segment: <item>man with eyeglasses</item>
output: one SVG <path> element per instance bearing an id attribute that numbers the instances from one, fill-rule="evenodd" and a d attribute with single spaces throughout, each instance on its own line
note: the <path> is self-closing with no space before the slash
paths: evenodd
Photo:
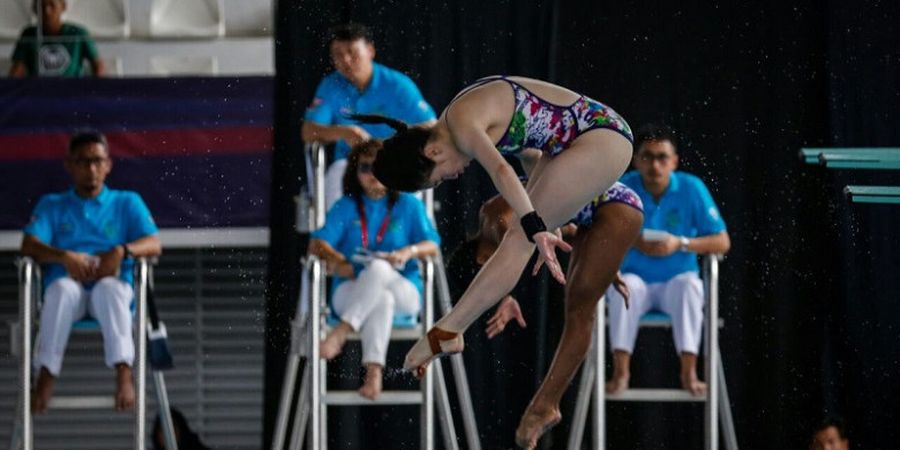
<path id="1" fill-rule="evenodd" d="M 115 371 L 116 389 L 114 399 L 115 408 L 120 411 L 133 408 L 135 395 L 131 368 L 134 357 L 131 306 L 134 257 L 159 255 L 161 251 L 157 228 L 146 205 L 136 192 L 107 189 L 104 182 L 112 167 L 106 138 L 98 132 L 85 132 L 74 135 L 70 140 L 65 167 L 73 181 L 73 187 L 67 191 L 45 195 L 38 201 L 29 223 L 25 228 L 21 249 L 22 254 L 33 258 L 44 265 L 43 275 L 44 293 L 34 363 L 38 375 L 32 400 L 32 409 L 37 413 L 44 413 L 49 407 L 53 385 L 61 370 L 63 357 L 72 325 L 88 315 L 99 322 L 103 338 L 106 365 Z"/>
<path id="2" fill-rule="evenodd" d="M 640 128 L 635 135 L 633 164 L 636 170 L 627 173 L 619 180 L 639 194 L 644 206 L 644 219 L 642 233 L 626 256 L 621 268 L 630 296 L 630 308 L 626 308 L 622 295 L 614 289 L 607 290 L 610 325 L 610 340 L 614 358 L 614 374 L 606 386 L 607 393 L 614 394 L 627 390 L 630 376 L 630 359 L 637 335 L 640 317 L 651 310 L 660 310 L 671 317 L 675 347 L 680 359 L 680 380 L 683 388 L 698 396 L 705 394 L 706 384 L 699 380 L 696 369 L 702 330 L 704 294 L 696 255 L 727 252 L 731 245 L 725 224 L 709 191 L 703 182 L 694 175 L 676 170 L 679 160 L 675 133 L 669 127 L 651 124 Z"/>
<path id="3" fill-rule="evenodd" d="M 435 113 L 412 80 L 404 74 L 374 62 L 375 51 L 373 35 L 370 29 L 360 24 L 350 23 L 335 27 L 330 31 L 329 49 L 332 62 L 336 70 L 322 79 L 311 103 L 306 111 L 301 131 L 302 139 L 307 142 L 335 143 L 334 161 L 329 167 L 325 176 L 326 207 L 328 208 L 342 196 L 342 180 L 347 164 L 346 157 L 351 147 L 373 138 L 384 139 L 395 133 L 387 125 L 362 125 L 350 118 L 350 114 L 377 114 L 396 118 L 410 124 L 430 126 L 435 123 Z"/>

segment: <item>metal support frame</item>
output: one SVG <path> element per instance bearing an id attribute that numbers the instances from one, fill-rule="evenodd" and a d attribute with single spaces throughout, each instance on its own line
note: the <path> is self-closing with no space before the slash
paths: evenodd
<path id="1" fill-rule="evenodd" d="M 20 391 L 11 449 L 34 450 L 34 435 L 33 418 L 30 410 L 32 373 L 31 368 L 33 324 L 35 320 L 36 305 L 40 303 L 41 292 L 40 279 L 40 267 L 31 257 L 21 257 L 16 260 L 19 282 L 19 321 L 16 327 L 19 331 L 18 344 L 20 367 Z M 147 288 L 150 282 L 151 269 L 149 261 L 145 258 L 137 258 L 135 268 L 135 309 L 136 321 L 135 334 L 136 338 L 134 379 L 135 385 L 134 430 L 133 444 L 135 450 L 144 450 L 146 446 L 146 357 L 148 326 L 146 311 Z M 164 434 L 168 448 L 177 449 L 164 378 L 162 372 L 154 372 L 153 377 L 155 383 L 157 398 L 160 405 Z M 76 396 L 78 397 L 55 397 L 49 406 L 53 409 L 84 409 L 111 408 L 115 405 L 110 397 Z"/>
<path id="2" fill-rule="evenodd" d="M 718 263 L 721 255 L 708 255 L 703 258 L 703 275 L 706 299 L 705 306 L 705 321 L 704 366 L 707 383 L 707 396 L 696 397 L 683 390 L 665 389 L 629 389 L 622 393 L 612 396 L 605 393 L 605 303 L 603 298 L 598 302 L 592 347 L 583 366 L 576 406 L 573 415 L 573 426 L 567 448 L 573 450 L 580 448 L 587 419 L 589 398 L 593 397 L 593 449 L 602 450 L 606 448 L 605 405 L 606 401 L 689 402 L 704 402 L 704 450 L 717 450 L 719 445 L 719 422 L 723 431 L 726 450 L 738 450 L 738 446 L 718 344 L 718 329 L 720 325 L 718 318 Z M 666 326 L 655 321 L 651 326 Z"/>

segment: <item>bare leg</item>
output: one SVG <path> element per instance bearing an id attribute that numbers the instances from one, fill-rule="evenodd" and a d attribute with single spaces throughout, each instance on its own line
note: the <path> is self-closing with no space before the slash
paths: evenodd
<path id="1" fill-rule="evenodd" d="M 45 367 L 41 367 L 32 395 L 31 402 L 31 408 L 34 413 L 42 414 L 46 412 L 48 409 L 52 394 L 55 378 Z"/>
<path id="2" fill-rule="evenodd" d="M 327 360 L 331 360 L 340 354 L 349 334 L 353 331 L 352 326 L 346 322 L 341 322 L 338 326 L 331 330 L 326 337 L 320 344 L 320 356 Z"/>
<path id="3" fill-rule="evenodd" d="M 124 363 L 119 363 L 115 365 L 116 373 L 116 382 L 115 407 L 116 411 L 125 411 L 133 408 L 135 401 L 135 389 L 133 381 L 132 370 L 130 366 Z"/>
<path id="4" fill-rule="evenodd" d="M 613 353 L 613 374 L 611 380 L 606 383 L 605 389 L 608 394 L 617 394 L 627 389 L 629 385 L 630 375 L 630 355 L 628 352 L 621 350 L 615 350 Z"/>
<path id="5" fill-rule="evenodd" d="M 681 369 L 680 374 L 682 388 L 687 390 L 696 396 L 701 396 L 705 395 L 707 386 L 704 382 L 700 381 L 696 371 L 697 355 L 689 352 L 682 352 L 680 356 Z"/>
<path id="6" fill-rule="evenodd" d="M 534 448 L 542 434 L 561 420 L 559 402 L 589 350 L 594 326 L 597 303 L 613 280 L 625 254 L 639 233 L 643 217 L 641 213 L 629 206 L 622 204 L 611 204 L 602 207 L 595 216 L 595 223 L 591 228 L 579 233 L 570 264 L 566 292 L 566 321 L 560 342 L 548 373 L 520 422 L 516 435 L 517 445 L 528 448 Z"/>
<path id="7" fill-rule="evenodd" d="M 608 130 L 596 130 L 579 137 L 569 149 L 551 159 L 546 165 L 541 177 L 533 186 L 531 195 L 532 203 L 549 228 L 556 228 L 563 224 L 594 197 L 608 189 L 624 171 L 631 157 L 632 145 L 620 135 Z M 496 303 L 514 287 L 533 251 L 533 244 L 528 242 L 519 224 L 515 223 L 507 233 L 495 254 L 487 261 L 455 307 L 434 326 L 452 333 L 462 333 L 482 314 Z M 407 354 L 404 368 L 415 369 L 426 365 L 434 356 L 427 337 L 419 340 Z M 440 339 L 441 351 L 448 353 L 462 351 L 463 344 L 460 336 L 451 340 Z"/>
<path id="8" fill-rule="evenodd" d="M 366 365 L 366 373 L 364 385 L 359 390 L 359 394 L 374 401 L 382 391 L 382 382 L 383 374 L 382 365 L 370 363 Z"/>

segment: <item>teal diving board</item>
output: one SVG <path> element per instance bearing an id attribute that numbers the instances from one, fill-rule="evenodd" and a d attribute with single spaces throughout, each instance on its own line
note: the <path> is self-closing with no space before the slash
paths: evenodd
<path id="1" fill-rule="evenodd" d="M 883 170 L 900 170 L 900 148 L 884 147 L 874 147 L 872 148 L 805 148 L 801 150 L 800 155 L 804 162 L 810 164 L 821 164 L 831 169 L 860 169 Z"/>
<path id="2" fill-rule="evenodd" d="M 845 194 L 849 197 L 852 202 L 861 203 L 898 204 L 900 204 L 900 186 L 867 186 L 847 185 L 844 190 Z"/>

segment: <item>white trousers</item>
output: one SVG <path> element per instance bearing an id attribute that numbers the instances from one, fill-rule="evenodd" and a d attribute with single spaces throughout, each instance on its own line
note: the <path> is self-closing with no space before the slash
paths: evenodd
<path id="1" fill-rule="evenodd" d="M 360 334 L 362 347 L 362 363 L 384 365 L 395 311 L 400 313 L 414 315 L 420 311 L 420 294 L 415 285 L 404 277 L 387 262 L 383 260 L 374 260 L 363 270 L 355 280 L 349 280 L 339 285 L 334 293 L 332 303 L 337 315 Z"/>
<path id="2" fill-rule="evenodd" d="M 135 353 L 132 332 L 132 315 L 130 308 L 133 296 L 133 289 L 131 285 L 115 277 L 106 277 L 98 281 L 90 290 L 86 290 L 80 283 L 68 277 L 63 277 L 50 284 L 44 293 L 34 363 L 35 368 L 45 367 L 54 376 L 58 376 L 61 370 L 64 353 L 73 324 L 88 314 L 97 320 L 100 326 L 103 339 L 106 365 L 111 368 L 123 362 L 131 366 L 133 362 Z"/>
<path id="3" fill-rule="evenodd" d="M 630 308 L 626 309 L 621 295 L 611 286 L 607 292 L 609 318 L 610 344 L 613 349 L 632 353 L 638 332 L 640 318 L 649 311 L 656 310 L 662 311 L 671 317 L 674 342 L 677 354 L 684 352 L 698 354 L 701 340 L 704 299 L 702 282 L 696 272 L 686 272 L 676 276 L 665 282 L 647 284 L 637 275 L 630 273 L 623 274 L 623 278 L 628 288 Z"/>

